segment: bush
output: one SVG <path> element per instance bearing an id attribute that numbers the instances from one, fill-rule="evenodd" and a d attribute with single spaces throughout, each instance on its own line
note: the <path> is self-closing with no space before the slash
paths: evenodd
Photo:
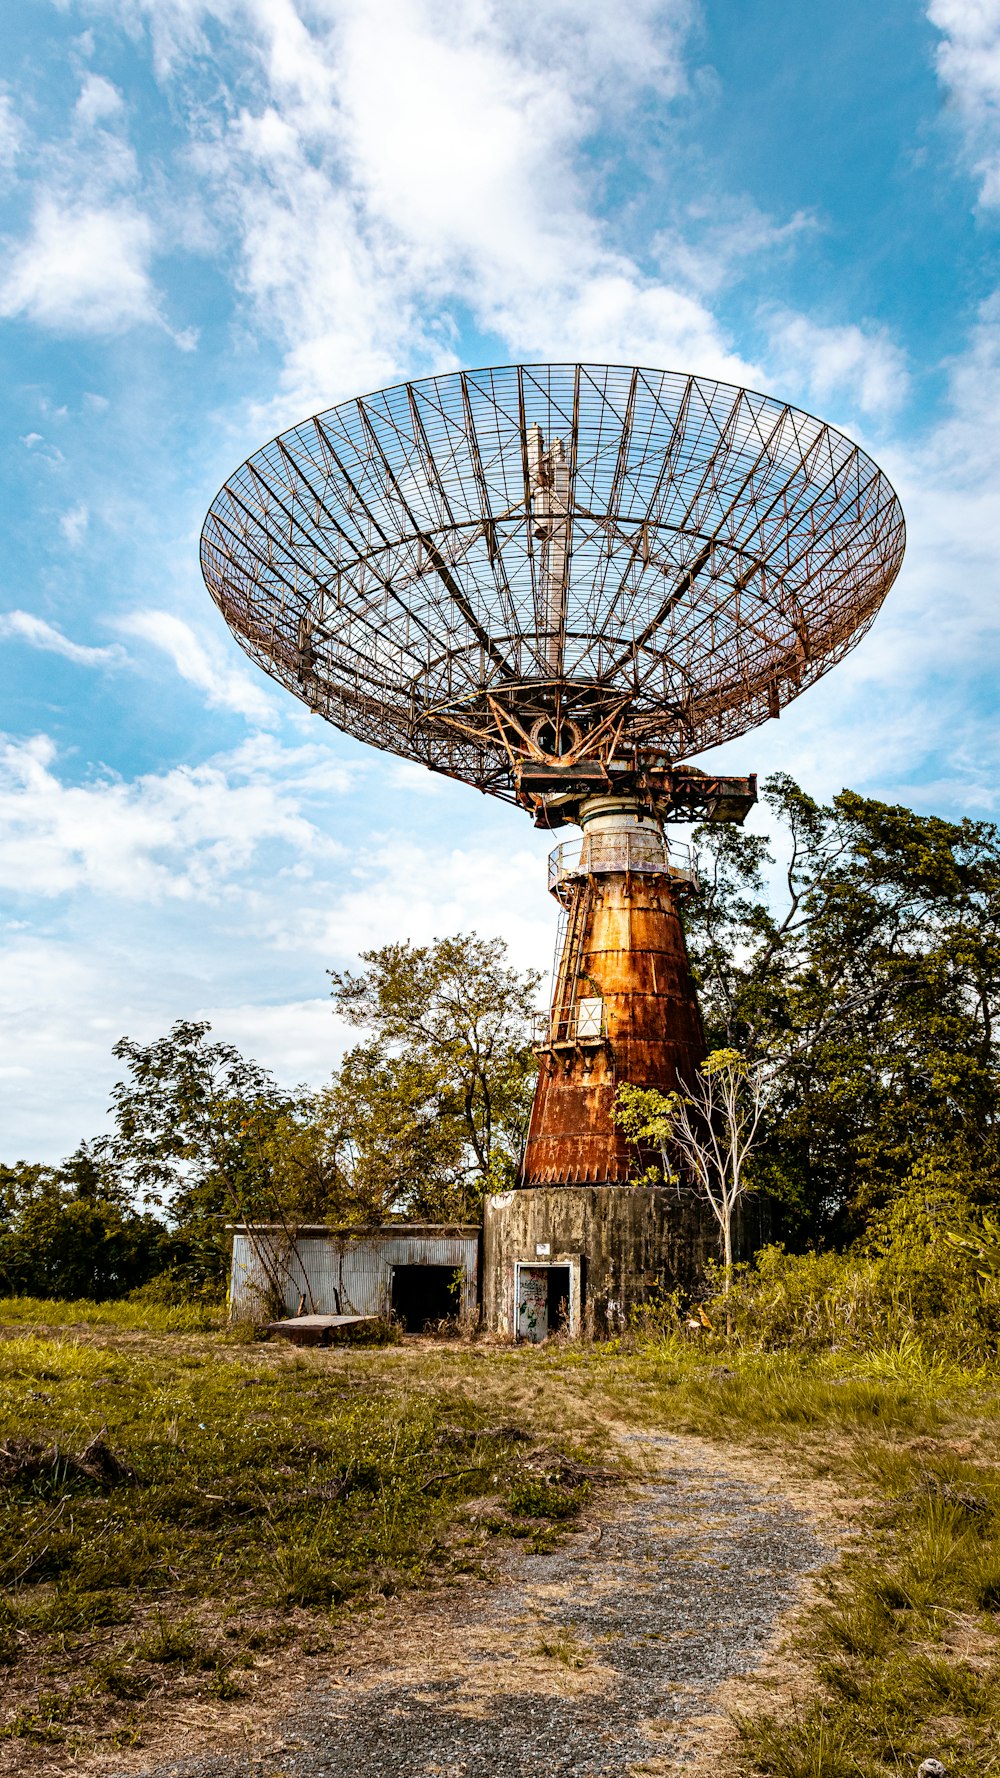
<path id="1" fill-rule="evenodd" d="M 728 1298 L 717 1289 L 707 1310 L 717 1327 L 727 1322 L 738 1343 L 762 1349 L 860 1349 L 914 1340 L 958 1358 L 976 1360 L 994 1353 L 1000 1343 L 1000 1277 L 984 1272 L 974 1248 L 955 1245 L 952 1233 L 975 1234 L 966 1199 L 942 1186 L 915 1184 L 875 1221 L 865 1243 L 845 1254 L 830 1252 L 790 1255 L 780 1244 L 763 1248 L 752 1265 L 736 1268 Z"/>

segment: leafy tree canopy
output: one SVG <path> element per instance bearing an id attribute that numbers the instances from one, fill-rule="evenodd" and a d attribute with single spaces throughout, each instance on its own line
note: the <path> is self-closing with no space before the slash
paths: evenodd
<path id="1" fill-rule="evenodd" d="M 112 1051 L 128 1070 L 112 1091 L 113 1134 L 95 1146 L 129 1198 L 162 1210 L 173 1230 L 185 1232 L 190 1245 L 189 1261 L 194 1276 L 223 1276 L 226 1260 L 225 1222 L 275 1217 L 274 1138 L 283 1120 L 295 1114 L 299 1100 L 280 1089 L 266 1069 L 242 1056 L 232 1045 L 212 1040 L 207 1022 L 178 1021 L 165 1036 L 145 1045 L 123 1037 Z"/>
<path id="2" fill-rule="evenodd" d="M 171 1262 L 170 1244 L 164 1225 L 152 1216 L 140 1214 L 126 1202 L 111 1169 L 85 1143 L 58 1168 L 22 1162 L 0 1167 L 0 1292 L 48 1297 L 111 1299 L 140 1286 Z"/>
<path id="3" fill-rule="evenodd" d="M 508 963 L 505 942 L 458 934 L 421 947 L 399 942 L 362 953 L 363 973 L 330 972 L 336 1009 L 352 1024 L 365 1029 L 369 1040 L 347 1055 L 326 1108 L 344 1130 L 341 1150 L 344 1166 L 361 1195 L 407 1213 L 439 1218 L 477 1216 L 484 1192 L 512 1180 L 527 1124 L 536 1068 L 529 1030 L 540 976 L 534 971 L 519 973 Z"/>
<path id="4" fill-rule="evenodd" d="M 788 1205 L 806 1233 L 847 1238 L 862 1231 L 869 1218 L 928 1171 L 946 1175 L 972 1202 L 993 1203 L 1000 1192 L 1000 1099 L 998 1093 L 997 1013 L 1000 1008 L 1000 834 L 992 823 L 967 820 L 954 823 L 844 791 L 826 806 L 816 802 L 786 775 L 777 775 L 765 785 L 765 800 L 780 822 L 772 853 L 765 839 L 725 826 L 698 829 L 705 889 L 686 904 L 688 934 L 710 1048 L 732 1048 L 767 1065 L 772 1090 L 766 1143 L 755 1163 L 755 1176 Z"/>

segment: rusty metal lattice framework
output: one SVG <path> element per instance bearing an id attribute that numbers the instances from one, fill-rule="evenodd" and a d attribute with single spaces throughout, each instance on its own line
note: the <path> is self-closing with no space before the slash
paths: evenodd
<path id="1" fill-rule="evenodd" d="M 755 727 L 836 663 L 866 633 L 901 565 L 904 521 L 892 486 L 865 452 L 838 431 L 776 399 L 705 378 L 620 366 L 558 364 L 463 372 L 408 383 L 339 405 L 280 435 L 237 470 L 213 502 L 202 536 L 202 566 L 211 594 L 250 657 L 342 731 L 501 796 L 538 808 L 553 784 L 615 768 L 664 768 Z"/>

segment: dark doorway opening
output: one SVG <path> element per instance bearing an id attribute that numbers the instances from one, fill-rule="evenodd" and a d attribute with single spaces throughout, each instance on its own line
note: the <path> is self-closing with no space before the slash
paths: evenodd
<path id="1" fill-rule="evenodd" d="M 550 1266 L 548 1276 L 548 1330 L 549 1334 L 568 1330 L 570 1317 L 570 1268 L 566 1266 Z"/>
<path id="2" fill-rule="evenodd" d="M 431 1265 L 402 1265 L 393 1267 L 391 1298 L 392 1313 L 408 1332 L 422 1332 L 427 1326 L 457 1316 L 461 1301 L 460 1281 L 462 1273 L 454 1267 Z"/>

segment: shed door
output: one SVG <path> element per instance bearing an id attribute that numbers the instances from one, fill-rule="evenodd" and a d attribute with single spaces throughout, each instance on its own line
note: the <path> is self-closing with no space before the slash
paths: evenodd
<path id="1" fill-rule="evenodd" d="M 391 1302 L 393 1315 L 402 1322 L 407 1332 L 421 1332 L 427 1327 L 457 1315 L 461 1305 L 462 1270 L 451 1266 L 413 1264 L 394 1266 L 392 1270 Z"/>

